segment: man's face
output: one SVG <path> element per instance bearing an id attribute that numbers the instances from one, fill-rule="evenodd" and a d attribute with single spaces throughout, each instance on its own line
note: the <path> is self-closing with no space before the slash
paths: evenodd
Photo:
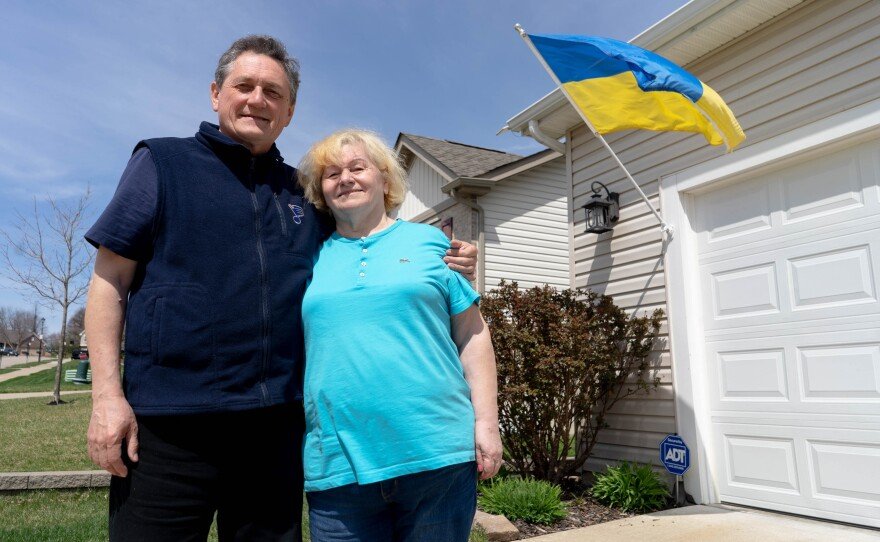
<path id="1" fill-rule="evenodd" d="M 289 125 L 293 115 L 294 107 L 290 100 L 291 93 L 288 80 L 280 63 L 268 56 L 245 51 L 233 63 L 232 68 L 221 88 L 213 81 L 211 87 L 212 109 L 218 113 L 220 131 L 250 149 L 252 154 L 261 154 L 267 152 L 285 127 Z"/>

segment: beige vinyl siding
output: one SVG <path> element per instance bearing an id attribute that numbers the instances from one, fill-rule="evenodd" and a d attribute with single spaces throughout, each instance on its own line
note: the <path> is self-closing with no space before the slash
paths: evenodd
<path id="1" fill-rule="evenodd" d="M 398 212 L 398 217 L 405 220 L 414 217 L 445 200 L 449 197 L 441 191 L 441 187 L 446 183 L 446 179 L 422 159 L 415 157 L 409 171 L 409 179 L 410 187 L 406 197 Z"/>
<path id="2" fill-rule="evenodd" d="M 748 137 L 744 145 L 751 145 L 862 104 L 880 98 L 880 2 L 860 0 L 815 1 L 802 4 L 687 67 L 690 71 L 720 93 L 736 114 Z M 649 311 L 666 306 L 662 237 L 656 220 L 601 145 L 582 126 L 569 133 L 572 146 L 571 163 L 574 218 L 574 284 L 614 295 L 616 302 L 631 311 Z M 657 446 L 665 434 L 675 431 L 671 366 L 665 324 L 663 341 L 654 364 L 663 383 L 658 390 L 645 397 L 625 400 L 614 409 L 587 465 L 592 471 L 621 458 L 658 463 Z M 724 150 L 707 145 L 702 135 L 631 131 L 608 135 L 607 139 L 655 206 L 659 207 L 658 178 L 718 156 Z M 595 180 L 605 183 L 610 189 L 621 193 L 621 219 L 614 232 L 597 236 L 583 233 L 583 216 L 578 212 L 590 195 L 590 183 Z"/>
<path id="3" fill-rule="evenodd" d="M 485 279 L 486 291 L 496 288 L 502 279 L 518 282 L 520 287 L 526 288 L 546 284 L 560 288 L 567 288 L 570 282 L 569 235 L 567 203 L 568 186 L 564 158 L 560 158 L 498 182 L 489 193 L 477 200 L 485 212 Z"/>

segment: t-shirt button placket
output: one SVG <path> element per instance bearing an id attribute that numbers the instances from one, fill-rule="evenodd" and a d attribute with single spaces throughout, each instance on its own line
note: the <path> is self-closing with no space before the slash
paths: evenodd
<path id="1" fill-rule="evenodd" d="M 365 256 L 363 256 L 359 262 L 358 282 L 363 283 L 365 279 L 366 275 L 365 268 L 367 267 L 367 263 L 365 260 Z M 368 249 L 366 245 L 366 238 L 360 238 L 361 251 L 362 255 L 367 253 Z"/>

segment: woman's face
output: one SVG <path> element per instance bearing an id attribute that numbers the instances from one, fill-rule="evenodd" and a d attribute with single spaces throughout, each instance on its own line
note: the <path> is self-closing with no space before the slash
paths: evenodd
<path id="1" fill-rule="evenodd" d="M 335 215 L 343 215 L 355 210 L 360 214 L 381 210 L 384 214 L 384 197 L 389 190 L 383 174 L 369 159 L 361 143 L 343 145 L 340 163 L 327 166 L 322 173 L 322 192 L 327 205 Z"/>

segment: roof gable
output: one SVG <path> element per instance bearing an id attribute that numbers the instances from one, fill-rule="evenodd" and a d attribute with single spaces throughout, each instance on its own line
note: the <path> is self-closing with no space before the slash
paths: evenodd
<path id="1" fill-rule="evenodd" d="M 397 149 L 400 149 L 401 145 L 405 145 L 424 157 L 431 164 L 438 167 L 444 175 L 452 178 L 461 177 L 478 177 L 487 172 L 519 160 L 523 158 L 522 156 L 446 140 L 442 140 L 411 134 L 401 133 L 398 139 Z"/>

